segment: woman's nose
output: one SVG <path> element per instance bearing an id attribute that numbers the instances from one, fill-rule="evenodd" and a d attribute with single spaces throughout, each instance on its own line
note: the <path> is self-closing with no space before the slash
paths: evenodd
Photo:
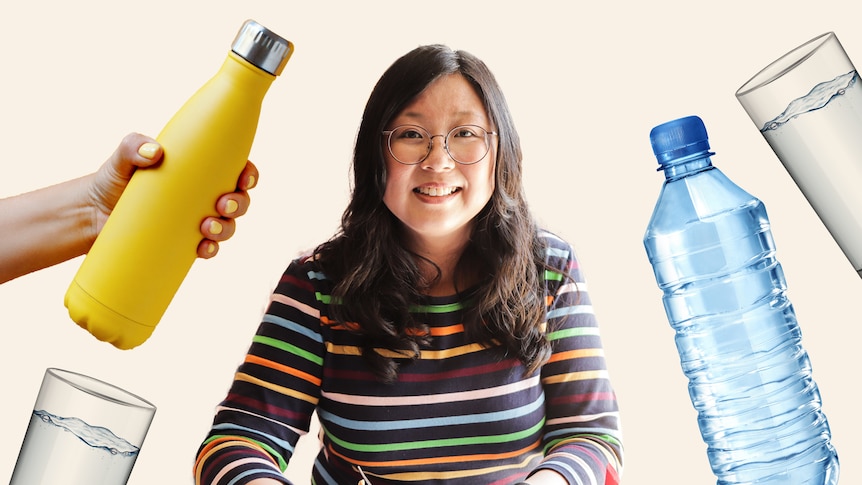
<path id="1" fill-rule="evenodd" d="M 445 146 L 445 137 L 442 135 L 436 135 L 431 137 L 430 141 L 431 145 L 430 151 L 426 159 L 421 164 L 422 168 L 428 170 L 449 170 L 453 168 L 456 162 L 453 160 Z M 440 140 L 435 140 L 438 136 Z"/>

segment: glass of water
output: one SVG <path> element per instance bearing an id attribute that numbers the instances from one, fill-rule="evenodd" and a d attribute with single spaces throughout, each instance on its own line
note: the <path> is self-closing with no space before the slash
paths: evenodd
<path id="1" fill-rule="evenodd" d="M 10 485 L 122 485 L 126 484 L 157 408 L 147 401 L 115 386 L 81 374 L 49 367 L 45 373 L 11 480 Z"/>
<path id="2" fill-rule="evenodd" d="M 792 50 L 767 66 L 735 92 L 737 98 L 857 272 L 862 277 L 862 88 L 857 71 L 834 33 L 829 31 Z"/>

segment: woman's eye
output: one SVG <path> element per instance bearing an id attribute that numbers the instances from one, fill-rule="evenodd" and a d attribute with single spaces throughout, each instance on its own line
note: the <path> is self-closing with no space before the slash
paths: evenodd
<path id="1" fill-rule="evenodd" d="M 419 139 L 423 138 L 423 135 L 419 132 L 415 130 L 407 130 L 403 132 L 402 131 L 401 137 L 404 138 Z"/>
<path id="2" fill-rule="evenodd" d="M 477 134 L 475 130 L 470 128 L 464 127 L 457 129 L 454 134 L 457 137 L 472 137 L 477 136 Z"/>

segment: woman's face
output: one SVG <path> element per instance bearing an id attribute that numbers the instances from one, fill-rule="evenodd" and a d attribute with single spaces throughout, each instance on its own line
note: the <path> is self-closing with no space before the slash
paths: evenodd
<path id="1" fill-rule="evenodd" d="M 389 123 L 387 130 L 403 125 L 414 125 L 422 128 L 433 136 L 432 148 L 426 159 L 416 165 L 405 165 L 394 159 L 385 145 L 383 149 L 387 171 L 387 180 L 383 200 L 388 209 L 404 224 L 410 239 L 421 244 L 433 241 L 442 241 L 449 245 L 466 243 L 469 238 L 474 218 L 489 201 L 495 188 L 495 175 L 497 136 L 490 136 L 490 150 L 478 163 L 463 165 L 454 161 L 443 147 L 443 139 L 455 126 L 476 125 L 490 132 L 496 131 L 496 127 L 492 126 L 480 98 L 467 80 L 459 73 L 440 78 L 430 85 L 410 104 Z"/>

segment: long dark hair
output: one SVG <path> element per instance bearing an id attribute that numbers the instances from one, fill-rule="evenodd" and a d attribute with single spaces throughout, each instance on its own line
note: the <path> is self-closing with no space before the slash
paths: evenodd
<path id="1" fill-rule="evenodd" d="M 427 337 L 427 329 L 409 312 L 430 284 L 420 271 L 417 257 L 402 244 L 400 222 L 383 203 L 387 177 L 381 133 L 392 119 L 422 91 L 442 76 L 459 73 L 474 87 L 499 135 L 494 191 L 488 203 L 476 217 L 469 244 L 457 267 L 467 264 L 478 273 L 480 283 L 464 316 L 464 326 L 479 342 L 502 347 L 506 353 L 521 359 L 530 373 L 547 360 L 551 348 L 540 326 L 545 319 L 544 284 L 544 247 L 523 193 L 520 142 L 504 96 L 492 73 L 481 60 L 464 51 L 454 51 L 442 44 L 417 47 L 393 63 L 380 78 L 367 102 L 355 143 L 351 200 L 343 215 L 340 232 L 316 249 L 323 272 L 334 282 L 330 317 L 342 323 L 356 322 L 364 338 L 363 353 L 379 377 L 388 382 L 396 380 L 399 359 L 383 356 L 374 347 L 400 351 L 407 358 L 416 358 Z"/>

